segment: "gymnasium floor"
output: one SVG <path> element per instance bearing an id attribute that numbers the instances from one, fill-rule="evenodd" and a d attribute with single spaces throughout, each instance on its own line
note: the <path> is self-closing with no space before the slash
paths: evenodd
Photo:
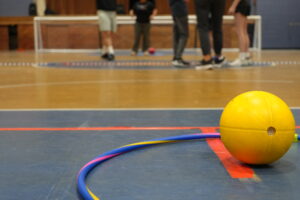
<path id="1" fill-rule="evenodd" d="M 105 152 L 127 144 L 156 138 L 194 133 L 218 131 L 218 124 L 222 109 L 230 99 L 243 92 L 251 90 L 264 90 L 278 95 L 291 107 L 296 120 L 298 133 L 300 128 L 300 51 L 291 50 L 281 51 L 265 50 L 254 55 L 257 66 L 238 68 L 223 68 L 215 70 L 175 69 L 167 63 L 172 57 L 164 52 L 158 52 L 156 56 L 146 56 L 130 57 L 123 52 L 118 55 L 116 64 L 109 64 L 101 62 L 97 54 L 46 54 L 36 55 L 32 52 L 0 52 L 0 157 L 1 161 L 0 172 L 0 199 L 11 200 L 27 199 L 36 200 L 44 199 L 71 200 L 80 199 L 76 191 L 76 177 L 80 168 L 90 160 Z M 298 199 L 300 179 L 299 143 L 294 143 L 288 153 L 279 161 L 269 166 L 257 167 L 250 167 L 254 174 L 252 178 L 243 178 L 243 170 L 238 177 L 233 179 L 227 168 L 216 155 L 209 141 L 190 141 L 179 143 L 162 145 L 132 152 L 108 161 L 91 173 L 88 179 L 88 184 L 91 190 L 102 199 L 112 200 L 153 199 L 182 199 L 187 200 L 204 199 L 255 199 L 259 200 L 272 199 Z M 200 57 L 193 53 L 185 55 L 188 60 L 197 61 Z M 226 57 L 231 61 L 237 53 L 225 52 Z"/>

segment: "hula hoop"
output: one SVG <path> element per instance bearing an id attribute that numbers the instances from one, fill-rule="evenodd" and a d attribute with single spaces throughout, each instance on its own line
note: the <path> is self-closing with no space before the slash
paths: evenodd
<path id="1" fill-rule="evenodd" d="M 107 152 L 97 157 L 89 162 L 81 168 L 77 176 L 77 189 L 80 196 L 85 200 L 100 200 L 100 198 L 95 195 L 87 186 L 85 182 L 86 179 L 89 173 L 90 172 L 98 165 L 112 158 L 120 155 L 140 148 L 147 147 L 160 144 L 170 143 L 174 143 L 183 141 L 201 139 L 216 138 L 220 138 L 220 134 L 218 133 L 208 133 L 206 134 L 193 134 L 168 137 L 145 141 L 129 144 Z M 295 141 L 300 141 L 300 134 L 295 134 Z"/>

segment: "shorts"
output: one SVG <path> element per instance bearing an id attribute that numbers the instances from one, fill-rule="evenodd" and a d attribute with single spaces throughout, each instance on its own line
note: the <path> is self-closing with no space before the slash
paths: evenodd
<path id="1" fill-rule="evenodd" d="M 117 30 L 116 16 L 116 12 L 114 11 L 110 11 L 98 10 L 97 15 L 98 13 L 99 23 L 99 27 L 100 31 L 107 31 L 116 32 Z"/>
<path id="2" fill-rule="evenodd" d="M 251 7 L 247 0 L 241 0 L 236 9 L 235 13 L 240 13 L 245 16 L 249 16 L 250 15 Z"/>

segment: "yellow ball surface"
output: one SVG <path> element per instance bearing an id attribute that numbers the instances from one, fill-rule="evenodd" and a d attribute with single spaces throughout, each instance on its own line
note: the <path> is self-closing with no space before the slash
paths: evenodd
<path id="1" fill-rule="evenodd" d="M 285 102 L 278 97 L 270 93 L 261 91 L 250 91 L 237 96 L 227 104 L 222 114 L 220 121 L 220 127 L 221 139 L 228 150 L 234 157 L 243 162 L 249 164 L 269 164 L 281 158 L 289 149 L 294 139 L 295 129 L 295 121 L 291 111 Z"/>

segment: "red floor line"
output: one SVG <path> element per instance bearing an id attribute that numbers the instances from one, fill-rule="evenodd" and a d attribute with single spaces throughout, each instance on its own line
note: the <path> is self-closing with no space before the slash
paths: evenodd
<path id="1" fill-rule="evenodd" d="M 213 133 L 218 132 L 218 127 L 77 127 L 47 128 L 30 127 L 26 128 L 0 128 L 0 131 L 104 131 L 127 130 L 191 130 L 195 129 L 199 130 L 203 133 Z M 223 144 L 220 139 L 208 139 L 207 142 L 210 147 L 218 157 L 229 174 L 233 178 L 253 178 L 255 174 L 253 170 L 249 167 L 241 163 L 231 156 L 231 155 L 227 150 Z M 296 126 L 299 130 L 300 126 Z"/>
<path id="2" fill-rule="evenodd" d="M 207 139 L 207 142 L 210 147 L 218 157 L 222 163 L 224 167 L 232 178 L 254 178 L 255 173 L 253 169 L 243 164 L 237 160 L 229 153 L 224 145 L 220 139 Z M 202 127 L 201 131 L 204 133 L 217 132 L 216 127 Z"/>
<path id="3" fill-rule="evenodd" d="M 23 127 L 17 128 L 13 127 L 9 127 L 5 128 L 0 128 L 0 131 L 105 131 L 124 130 L 191 130 L 195 129 L 203 131 L 204 130 L 205 130 L 207 134 L 207 130 L 212 130 L 208 132 L 219 132 L 216 130 L 220 127 L 51 127 Z M 296 126 L 297 129 L 300 129 L 300 126 Z"/>
<path id="4" fill-rule="evenodd" d="M 127 130 L 191 130 L 195 129 L 198 130 L 200 129 L 201 130 L 204 128 L 213 128 L 217 129 L 219 127 L 64 127 L 58 128 L 60 127 L 52 128 L 45 128 L 33 127 L 30 127 L 26 128 L 0 128 L 0 131 L 104 131 Z"/>

